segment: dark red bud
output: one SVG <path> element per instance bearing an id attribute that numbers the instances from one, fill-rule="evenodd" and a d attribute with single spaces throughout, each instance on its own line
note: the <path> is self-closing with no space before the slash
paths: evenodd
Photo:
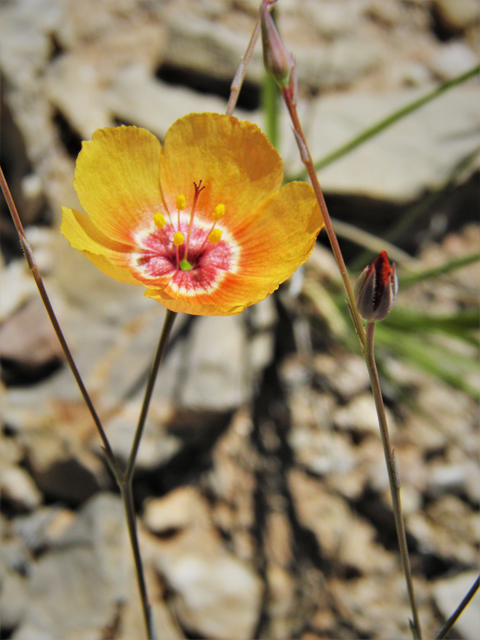
<path id="1" fill-rule="evenodd" d="M 398 289 L 398 282 L 395 265 L 394 263 L 390 264 L 387 253 L 383 250 L 378 256 L 363 272 L 357 281 L 355 288 L 355 294 L 358 310 L 360 314 L 365 320 L 370 321 L 383 320 L 392 308 L 395 301 Z"/>

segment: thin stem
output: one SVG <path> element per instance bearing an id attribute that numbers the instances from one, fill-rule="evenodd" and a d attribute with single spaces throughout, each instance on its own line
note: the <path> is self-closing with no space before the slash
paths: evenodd
<path id="1" fill-rule="evenodd" d="M 152 611 L 148 596 L 142 560 L 139 545 L 131 482 L 124 482 L 119 485 L 122 497 L 131 546 L 133 554 L 136 573 L 147 636 L 148 640 L 157 640 Z"/>
<path id="2" fill-rule="evenodd" d="M 354 326 L 363 351 L 365 350 L 366 343 L 365 332 L 362 321 L 357 309 L 353 290 L 333 226 L 325 201 L 321 187 L 316 173 L 314 165 L 303 131 L 298 115 L 296 104 L 292 98 L 288 89 L 283 89 L 282 94 L 290 115 L 300 152 L 300 156 L 306 167 L 313 188 L 317 198 L 324 221 L 326 230 L 332 249 L 338 267 L 343 281 Z"/>
<path id="3" fill-rule="evenodd" d="M 454 612 L 448 619 L 445 624 L 435 637 L 435 640 L 443 640 L 447 634 L 451 629 L 470 602 L 473 598 L 478 590 L 480 586 L 480 576 L 479 576 Z"/>
<path id="4" fill-rule="evenodd" d="M 231 91 L 226 111 L 226 115 L 232 115 L 237 104 L 238 98 L 245 76 L 247 68 L 249 62 L 260 33 L 260 16 L 257 21 L 246 51 L 240 63 L 231 85 Z"/>
<path id="5" fill-rule="evenodd" d="M 2 169 L 0 166 L 0 184 L 18 234 L 25 256 L 28 265 L 36 284 L 52 325 L 59 341 L 66 359 L 99 433 L 103 444 L 103 449 L 114 474 L 117 475 L 119 471 L 118 465 L 105 432 L 102 424 L 91 399 L 81 377 L 52 306 L 46 290 L 31 248 L 26 237 L 25 231 L 9 188 Z"/>
<path id="6" fill-rule="evenodd" d="M 124 477 L 126 483 L 131 483 L 133 475 L 134 467 L 144 428 L 149 407 L 159 367 L 162 361 L 173 324 L 177 314 L 167 309 L 165 319 L 156 353 L 147 384 L 142 407 L 134 438 Z"/>
<path id="7" fill-rule="evenodd" d="M 366 332 L 366 348 L 365 357 L 376 407 L 384 453 L 386 462 L 392 500 L 395 523 L 399 545 L 401 561 L 404 572 L 413 618 L 413 622 L 418 638 L 422 639 L 420 622 L 416 604 L 404 523 L 401 504 L 400 489 L 400 481 L 398 475 L 393 448 L 391 444 L 388 426 L 374 353 L 374 342 L 375 322 L 368 322 Z"/>
<path id="8" fill-rule="evenodd" d="M 143 432 L 158 371 L 164 356 L 170 333 L 177 315 L 174 311 L 166 310 L 166 314 L 156 353 L 149 376 L 143 402 L 126 469 L 119 483 L 119 487 L 121 491 L 134 560 L 139 590 L 148 640 L 156 640 L 156 635 L 152 613 L 145 581 L 143 566 L 140 552 L 133 499 L 132 486 L 135 463 Z"/>

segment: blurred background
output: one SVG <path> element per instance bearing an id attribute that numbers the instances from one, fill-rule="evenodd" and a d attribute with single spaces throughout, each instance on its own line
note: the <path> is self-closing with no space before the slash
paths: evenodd
<path id="1" fill-rule="evenodd" d="M 139 457 L 134 487 L 143 554 L 159 635 L 162 639 L 409 639 L 408 602 L 398 554 L 384 458 L 367 373 L 349 317 L 336 268 L 323 232 L 307 265 L 270 298 L 234 318 L 179 317 L 158 381 Z M 378 360 L 399 471 L 413 573 L 425 637 L 433 637 L 478 576 L 480 470 L 478 427 L 479 371 L 478 362 L 480 90 L 478 76 L 456 81 L 479 65 L 480 21 L 478 0 L 278 0 L 276 18 L 281 34 L 298 61 L 300 116 L 353 279 L 381 248 L 397 263 L 402 287 L 395 310 L 377 329 Z M 161 139 L 174 120 L 192 111 L 225 111 L 232 80 L 255 24 L 259 0 L 0 0 L 1 163 L 61 325 L 117 455 L 127 457 L 164 315 L 163 307 L 143 297 L 143 289 L 114 282 L 98 271 L 59 234 L 60 206 L 80 208 L 72 184 L 75 160 L 82 144 L 98 127 L 133 124 L 147 128 Z M 0 489 L 0 638 L 20 640 L 138 640 L 143 627 L 120 499 L 101 453 L 99 439 L 60 350 L 27 267 L 3 198 L 0 203 Z M 302 171 L 288 118 L 265 75 L 258 42 L 235 113 L 262 126 L 282 152 L 287 180 Z M 391 115 L 448 82 L 455 84 L 424 105 L 347 152 L 344 146 Z M 473 640 L 480 625 L 480 600 L 477 596 L 448 637 Z"/>

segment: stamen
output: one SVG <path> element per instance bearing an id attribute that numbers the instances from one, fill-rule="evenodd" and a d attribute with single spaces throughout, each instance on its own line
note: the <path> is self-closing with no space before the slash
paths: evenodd
<path id="1" fill-rule="evenodd" d="M 184 258 L 186 261 L 188 257 L 189 243 L 193 223 L 196 205 L 200 194 L 203 189 L 205 189 L 205 186 L 202 187 L 202 179 L 198 184 L 198 185 L 194 182 L 195 193 L 191 212 L 189 225 L 187 235 L 185 254 Z"/>
<path id="2" fill-rule="evenodd" d="M 185 196 L 180 194 L 180 195 L 177 196 L 176 201 L 176 207 L 178 210 L 182 210 L 185 209 L 186 205 L 186 200 Z"/>
<path id="3" fill-rule="evenodd" d="M 218 229 L 213 229 L 210 234 L 209 233 L 208 240 L 213 244 L 214 244 L 218 243 L 222 236 L 222 230 Z"/>
<path id="4" fill-rule="evenodd" d="M 157 212 L 154 216 L 154 222 L 157 228 L 161 229 L 165 226 L 166 222 L 164 217 L 161 213 Z"/>
<path id="5" fill-rule="evenodd" d="M 184 235 L 180 232 L 176 232 L 174 235 L 174 244 L 177 248 L 178 247 L 184 244 Z"/>
<path id="6" fill-rule="evenodd" d="M 184 242 L 184 238 L 183 234 L 179 231 L 174 234 L 174 244 L 176 248 L 176 253 L 177 269 L 180 264 L 181 266 L 180 259 L 180 255 L 179 248 Z"/>
<path id="7" fill-rule="evenodd" d="M 213 213 L 212 216 L 214 221 L 218 221 L 219 220 L 224 216 L 225 212 L 225 205 L 223 204 L 218 204 L 215 208 Z"/>

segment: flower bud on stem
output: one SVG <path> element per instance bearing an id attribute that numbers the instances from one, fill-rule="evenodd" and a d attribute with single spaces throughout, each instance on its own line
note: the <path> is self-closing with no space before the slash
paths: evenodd
<path id="1" fill-rule="evenodd" d="M 372 321 L 383 320 L 392 308 L 394 304 L 398 290 L 398 280 L 394 263 L 390 264 L 387 253 L 383 250 L 378 256 L 363 272 L 357 281 L 354 291 L 358 310 L 361 316 L 368 321 Z"/>
<path id="2" fill-rule="evenodd" d="M 283 98 L 290 115 L 301 158 L 305 165 L 323 216 L 328 237 L 343 281 L 354 326 L 357 333 L 369 372 L 372 390 L 375 401 L 387 468 L 401 558 L 417 637 L 421 640 L 421 628 L 414 593 L 404 525 L 395 463 L 391 446 L 384 406 L 374 355 L 374 335 L 375 321 L 368 321 L 366 333 L 358 308 L 355 295 L 329 214 L 312 159 L 297 112 L 297 76 L 293 57 L 286 49 L 277 30 L 270 14 L 271 2 L 263 0 L 260 11 L 265 66 L 279 84 Z M 385 253 L 373 269 L 373 274 L 377 276 L 376 283 L 372 280 L 373 276 L 367 274 L 368 282 L 362 280 L 365 300 L 370 293 L 369 306 L 366 301 L 367 317 L 373 308 L 377 315 L 375 319 L 386 316 L 392 305 L 396 292 L 396 279 L 395 268 L 391 268 Z"/>

